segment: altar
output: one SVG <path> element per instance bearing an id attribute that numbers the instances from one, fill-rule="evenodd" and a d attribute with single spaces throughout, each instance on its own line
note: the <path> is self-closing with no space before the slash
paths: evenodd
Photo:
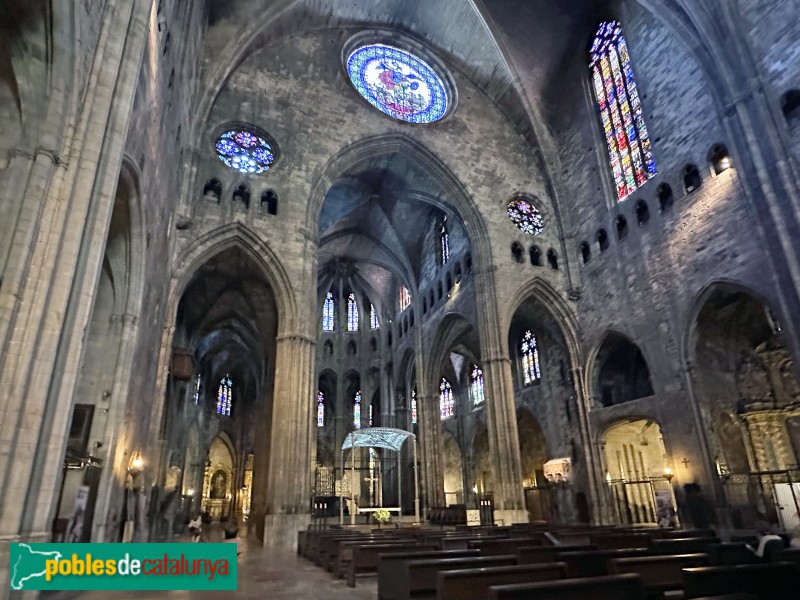
<path id="1" fill-rule="evenodd" d="M 397 487 L 399 496 L 398 507 L 367 507 L 361 508 L 356 505 L 356 510 L 350 510 L 350 524 L 355 524 L 356 514 L 370 514 L 380 510 L 395 512 L 400 516 L 402 515 L 402 485 L 401 476 L 402 470 L 399 466 L 403 444 L 410 437 L 412 442 L 414 473 L 414 501 L 415 521 L 419 523 L 419 487 L 417 467 L 416 436 L 412 433 L 404 430 L 392 428 L 373 427 L 354 431 L 348 434 L 343 443 L 341 451 L 341 466 L 342 480 L 344 480 L 345 470 L 345 450 L 351 450 L 350 489 L 355 491 L 355 449 L 359 447 L 380 448 L 391 450 L 398 453 L 398 478 Z M 340 514 L 339 524 L 343 524 L 344 518 L 344 497 L 340 488 L 340 500 L 339 504 Z"/>

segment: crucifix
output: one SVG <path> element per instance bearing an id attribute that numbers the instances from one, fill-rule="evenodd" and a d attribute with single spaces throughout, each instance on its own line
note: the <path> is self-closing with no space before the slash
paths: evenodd
<path id="1" fill-rule="evenodd" d="M 688 464 L 691 462 L 686 458 L 684 458 L 681 462 L 683 463 L 684 467 L 684 468 L 688 468 Z"/>

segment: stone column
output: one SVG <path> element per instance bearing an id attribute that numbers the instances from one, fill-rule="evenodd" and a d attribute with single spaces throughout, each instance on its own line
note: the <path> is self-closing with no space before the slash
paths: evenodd
<path id="1" fill-rule="evenodd" d="M 295 549 L 297 531 L 307 526 L 310 520 L 310 497 L 316 445 L 314 386 L 313 381 L 316 340 L 301 334 L 280 335 L 277 343 L 274 391 L 271 410 L 271 431 L 269 436 L 262 439 L 261 455 L 268 454 L 267 461 L 262 460 L 259 466 L 267 472 L 264 514 L 264 546 Z"/>
<path id="2" fill-rule="evenodd" d="M 425 515 L 430 507 L 441 507 L 445 504 L 443 467 L 441 456 L 441 429 L 439 403 L 439 395 L 421 394 L 418 386 L 417 404 L 417 411 L 419 435 L 418 459 L 420 471 L 419 475 L 422 493 L 424 501 L 421 505 Z M 420 379 L 417 386 L 422 383 Z"/>
<path id="3" fill-rule="evenodd" d="M 484 377 L 486 412 L 489 446 L 495 484 L 494 497 L 496 519 L 506 524 L 527 521 L 527 513 L 525 509 L 522 472 L 511 366 L 505 332 L 499 315 L 495 282 L 496 267 L 475 269 L 475 283 Z"/>

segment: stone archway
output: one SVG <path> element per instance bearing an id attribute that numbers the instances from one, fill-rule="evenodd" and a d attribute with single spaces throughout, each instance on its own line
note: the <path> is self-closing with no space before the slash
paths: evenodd
<path id="1" fill-rule="evenodd" d="M 800 417 L 800 389 L 794 359 L 784 336 L 781 318 L 770 308 L 771 303 L 750 289 L 732 282 L 714 282 L 697 298 L 688 330 L 686 350 L 694 396 L 708 427 L 709 469 L 725 496 L 734 526 L 748 527 L 760 520 L 767 520 L 779 526 L 791 528 L 800 505 L 797 499 L 800 486 L 797 482 L 798 455 L 792 440 L 794 418 Z"/>
<path id="2" fill-rule="evenodd" d="M 624 524 L 658 524 L 663 520 L 676 525 L 677 508 L 671 484 L 672 473 L 659 424 L 652 419 L 640 418 L 630 418 L 613 423 L 605 429 L 601 438 L 605 456 L 606 478 L 615 506 L 617 522 Z"/>

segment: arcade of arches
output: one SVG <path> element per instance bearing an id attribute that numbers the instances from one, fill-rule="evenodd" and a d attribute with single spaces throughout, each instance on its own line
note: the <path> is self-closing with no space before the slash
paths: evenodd
<path id="1" fill-rule="evenodd" d="M 790 2 L 693 2 L 681 11 L 663 1 L 411 1 L 104 0 L 82 3 L 29 0 L 0 6 L 0 373 L 4 394 L 0 443 L 2 540 L 143 541 L 183 536 L 191 514 L 240 524 L 241 533 L 267 546 L 292 547 L 319 502 L 338 520 L 340 494 L 350 512 L 395 506 L 412 521 L 417 477 L 422 520 L 436 507 L 461 506 L 470 520 L 706 525 L 743 530 L 764 519 L 785 530 L 799 524 L 800 470 L 800 222 L 798 93 L 800 32 Z M 413 433 L 418 453 L 359 448 L 343 474 L 341 448 L 349 432 L 369 427 L 397 428 Z M 744 97 L 732 81 L 761 82 Z"/>

